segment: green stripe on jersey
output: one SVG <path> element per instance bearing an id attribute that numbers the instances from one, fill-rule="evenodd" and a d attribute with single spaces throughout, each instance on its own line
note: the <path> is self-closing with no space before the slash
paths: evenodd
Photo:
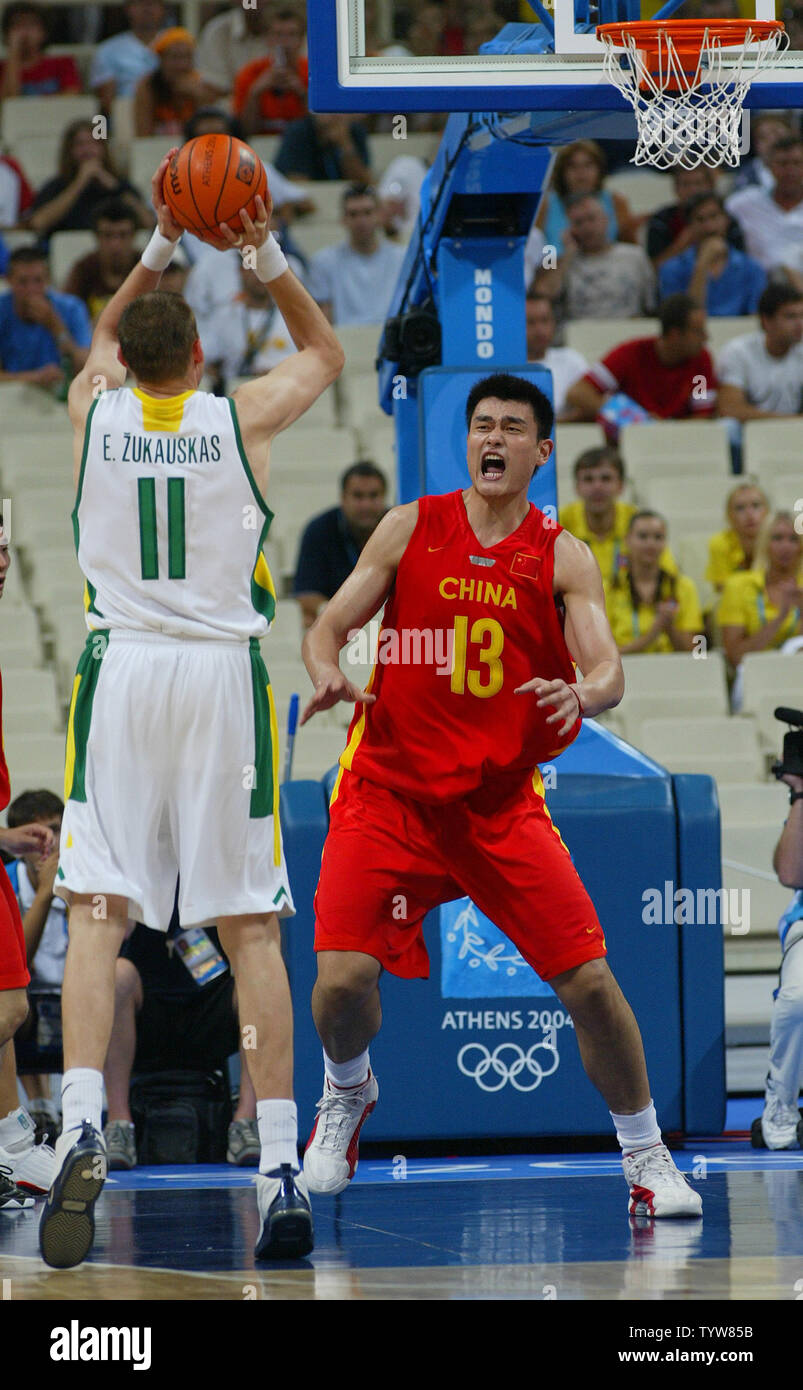
<path id="1" fill-rule="evenodd" d="M 170 579 L 186 579 L 185 496 L 185 480 L 179 476 L 167 480 L 168 500 L 168 574 Z"/>
<path id="2" fill-rule="evenodd" d="M 261 819 L 273 814 L 274 799 L 273 772 L 273 754 L 268 693 L 269 677 L 260 649 L 258 639 L 251 637 L 249 641 L 252 677 L 255 740 L 254 747 L 254 784 L 251 791 L 249 814 L 250 819 Z"/>
<path id="3" fill-rule="evenodd" d="M 141 564 L 141 575 L 143 580 L 158 580 L 158 554 L 156 512 L 155 478 L 139 478 L 137 482 L 138 486 L 138 498 Z"/>

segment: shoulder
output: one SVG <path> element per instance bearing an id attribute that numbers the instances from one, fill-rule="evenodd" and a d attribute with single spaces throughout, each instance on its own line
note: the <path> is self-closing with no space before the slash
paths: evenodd
<path id="1" fill-rule="evenodd" d="M 598 564 L 589 546 L 567 530 L 561 530 L 556 537 L 554 547 L 554 587 L 561 592 L 582 592 L 601 585 L 601 578 Z"/>
<path id="2" fill-rule="evenodd" d="M 363 552 L 364 556 L 369 550 L 389 563 L 398 565 L 416 529 L 418 523 L 420 510 L 418 500 L 410 503 L 397 505 L 389 509 L 379 523 Z"/>

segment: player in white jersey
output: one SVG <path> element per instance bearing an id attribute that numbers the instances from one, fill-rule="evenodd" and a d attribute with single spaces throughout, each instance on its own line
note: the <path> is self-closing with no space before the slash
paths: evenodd
<path id="1" fill-rule="evenodd" d="M 257 1193 L 262 1224 L 257 1257 L 296 1257 L 312 1249 L 312 1221 L 303 1176 L 298 1174 L 296 1109 L 292 1099 L 292 1009 L 277 920 L 293 911 L 279 829 L 276 719 L 259 644 L 273 617 L 276 595 L 261 550 L 271 514 L 265 502 L 270 440 L 306 410 L 342 369 L 343 352 L 323 314 L 292 273 L 268 230 L 268 213 L 259 199 L 256 224 L 243 214 L 243 234 L 222 233 L 231 244 L 243 244 L 288 325 L 298 351 L 271 372 L 237 389 L 232 401 L 197 391 L 205 364 L 194 318 L 184 300 L 156 289 L 181 233 L 164 203 L 161 187 L 171 150 L 152 179 L 159 231 L 97 322 L 87 363 L 71 385 L 67 404 L 74 428 L 75 540 L 86 583 L 87 643 L 75 677 L 67 740 L 64 814 L 56 891 L 70 904 L 70 938 L 63 984 L 64 1055 L 63 1132 L 56 1151 L 60 1166 L 41 1219 L 40 1246 L 45 1260 L 56 1268 L 76 1265 L 89 1253 L 94 1233 L 93 1209 L 107 1172 L 101 1128 L 102 1072 L 113 1022 L 115 961 L 131 917 L 163 930 L 169 922 L 177 876 L 182 927 L 215 922 L 236 979 L 241 1024 L 253 1027 L 257 1046 L 248 1054 L 262 1148 Z M 127 367 L 136 384 L 125 388 Z"/>

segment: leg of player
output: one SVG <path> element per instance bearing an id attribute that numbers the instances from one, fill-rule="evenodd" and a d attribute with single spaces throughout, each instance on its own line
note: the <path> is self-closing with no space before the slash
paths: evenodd
<path id="1" fill-rule="evenodd" d="M 623 1154 L 623 1169 L 630 1188 L 629 1213 L 634 1216 L 674 1217 L 702 1215 L 702 1200 L 681 1175 L 663 1143 L 650 1093 L 641 1034 L 631 1009 L 604 959 L 594 959 L 549 981 L 561 1001 L 571 1014 L 585 1071 L 610 1108 Z"/>
<path id="2" fill-rule="evenodd" d="M 237 1105 L 228 1129 L 226 1161 L 235 1166 L 258 1166 L 261 1158 L 261 1148 L 256 1117 L 256 1097 L 248 1065 L 249 1049 L 245 1049 L 243 1032 L 239 1029 L 239 1048 L 240 1078 Z M 240 1025 L 236 986 L 233 986 L 232 1001 Z"/>
<path id="3" fill-rule="evenodd" d="M 40 1249 L 45 1262 L 58 1269 L 80 1264 L 90 1250 L 94 1236 L 94 1207 L 107 1175 L 107 1155 L 102 1133 L 103 1070 L 113 1025 L 115 988 L 115 963 L 128 925 L 128 900 L 114 895 L 75 893 L 69 910 L 69 940 L 62 990 L 62 1008 L 65 1069 L 62 1084 L 63 1129 L 56 1146 L 58 1172 L 49 1193 L 40 1224 Z"/>
<path id="4" fill-rule="evenodd" d="M 249 1042 L 248 1063 L 255 1094 L 261 1152 L 257 1192 L 262 1229 L 255 1251 L 257 1258 L 294 1258 L 309 1254 L 313 1247 L 313 1226 L 305 1176 L 299 1172 L 297 1114 L 293 1093 L 293 1023 L 290 990 L 282 955 L 279 923 L 275 914 L 219 918 L 218 935 L 230 962 L 237 988 L 241 1036 Z"/>
<path id="5" fill-rule="evenodd" d="M 9 1060 L 13 1044 L 9 1041 L 27 1017 L 28 1007 L 26 989 L 20 988 L 0 991 L 0 1114 L 5 1115 L 16 1106 L 16 1090 L 15 1069 L 11 1057 L 11 1067 L 14 1077 L 13 1088 L 9 1072 Z M 16 1210 L 33 1204 L 33 1200 L 14 1182 L 11 1165 L 0 1156 L 0 1209 Z"/>
<path id="6" fill-rule="evenodd" d="M 36 1144 L 34 1124 L 26 1109 L 19 1103 L 14 1043 L 12 1039 L 0 1049 L 0 1171 L 21 1189 L 39 1195 L 46 1193 L 54 1177 L 56 1161 L 54 1151 L 48 1144 Z M 25 991 L 21 990 L 24 1008 L 28 1009 Z"/>
<path id="7" fill-rule="evenodd" d="M 138 970 L 131 961 L 121 956 L 115 963 L 115 996 L 113 1025 L 104 1070 L 108 1114 L 104 1134 L 108 1157 L 109 1168 L 113 1170 L 131 1170 L 136 1166 L 137 1160 L 134 1126 L 130 1108 L 130 1081 L 136 1050 L 136 1016 L 143 1004 L 142 982 Z"/>
<path id="8" fill-rule="evenodd" d="M 311 1191 L 333 1194 L 345 1189 L 357 1169 L 360 1129 L 377 1102 L 379 1090 L 370 1066 L 369 1045 L 381 1026 L 382 1014 L 378 982 L 383 966 L 373 957 L 359 952 L 321 951 L 317 955 L 318 975 L 312 998 L 313 1017 L 323 1045 L 325 1072 L 324 1093 L 318 1105 L 318 1114 L 305 1151 L 304 1169 Z"/>

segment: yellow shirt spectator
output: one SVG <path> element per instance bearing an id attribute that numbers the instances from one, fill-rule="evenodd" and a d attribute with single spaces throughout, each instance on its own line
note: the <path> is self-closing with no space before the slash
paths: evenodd
<path id="1" fill-rule="evenodd" d="M 577 499 L 559 508 L 559 524 L 575 536 L 588 544 L 599 564 L 606 592 L 623 568 L 623 559 L 628 553 L 626 538 L 630 519 L 639 509 L 633 504 L 618 500 L 614 503 L 615 513 L 613 528 L 603 540 L 589 529 L 586 517 L 585 505 L 582 499 Z M 677 563 L 668 547 L 661 553 L 660 566 L 666 573 L 674 575 L 678 573 Z"/>
<path id="2" fill-rule="evenodd" d="M 772 602 L 767 593 L 765 576 L 762 572 L 752 570 L 731 575 L 726 581 L 717 610 L 717 620 L 720 627 L 733 626 L 743 629 L 745 637 L 751 638 L 767 624 L 779 616 L 779 609 Z M 797 631 L 801 616 L 800 609 L 796 607 L 790 610 L 774 637 L 768 644 L 768 648 L 780 648 Z"/>
<path id="3" fill-rule="evenodd" d="M 745 553 L 741 542 L 735 531 L 729 528 L 712 536 L 709 542 L 709 558 L 705 576 L 706 580 L 714 586 L 721 587 L 732 574 L 745 570 Z"/>
<path id="4" fill-rule="evenodd" d="M 656 605 L 642 602 L 635 609 L 626 576 L 622 576 L 618 584 L 609 591 L 607 597 L 607 611 L 614 638 L 619 648 L 623 648 L 649 631 L 656 619 Z M 660 592 L 660 601 L 674 598 L 678 605 L 674 626 L 677 630 L 696 634 L 704 631 L 700 603 L 695 584 L 688 576 L 674 574 L 674 593 L 671 580 L 664 571 Z M 667 632 L 662 632 L 644 650 L 648 652 L 672 652 L 674 648 Z"/>

